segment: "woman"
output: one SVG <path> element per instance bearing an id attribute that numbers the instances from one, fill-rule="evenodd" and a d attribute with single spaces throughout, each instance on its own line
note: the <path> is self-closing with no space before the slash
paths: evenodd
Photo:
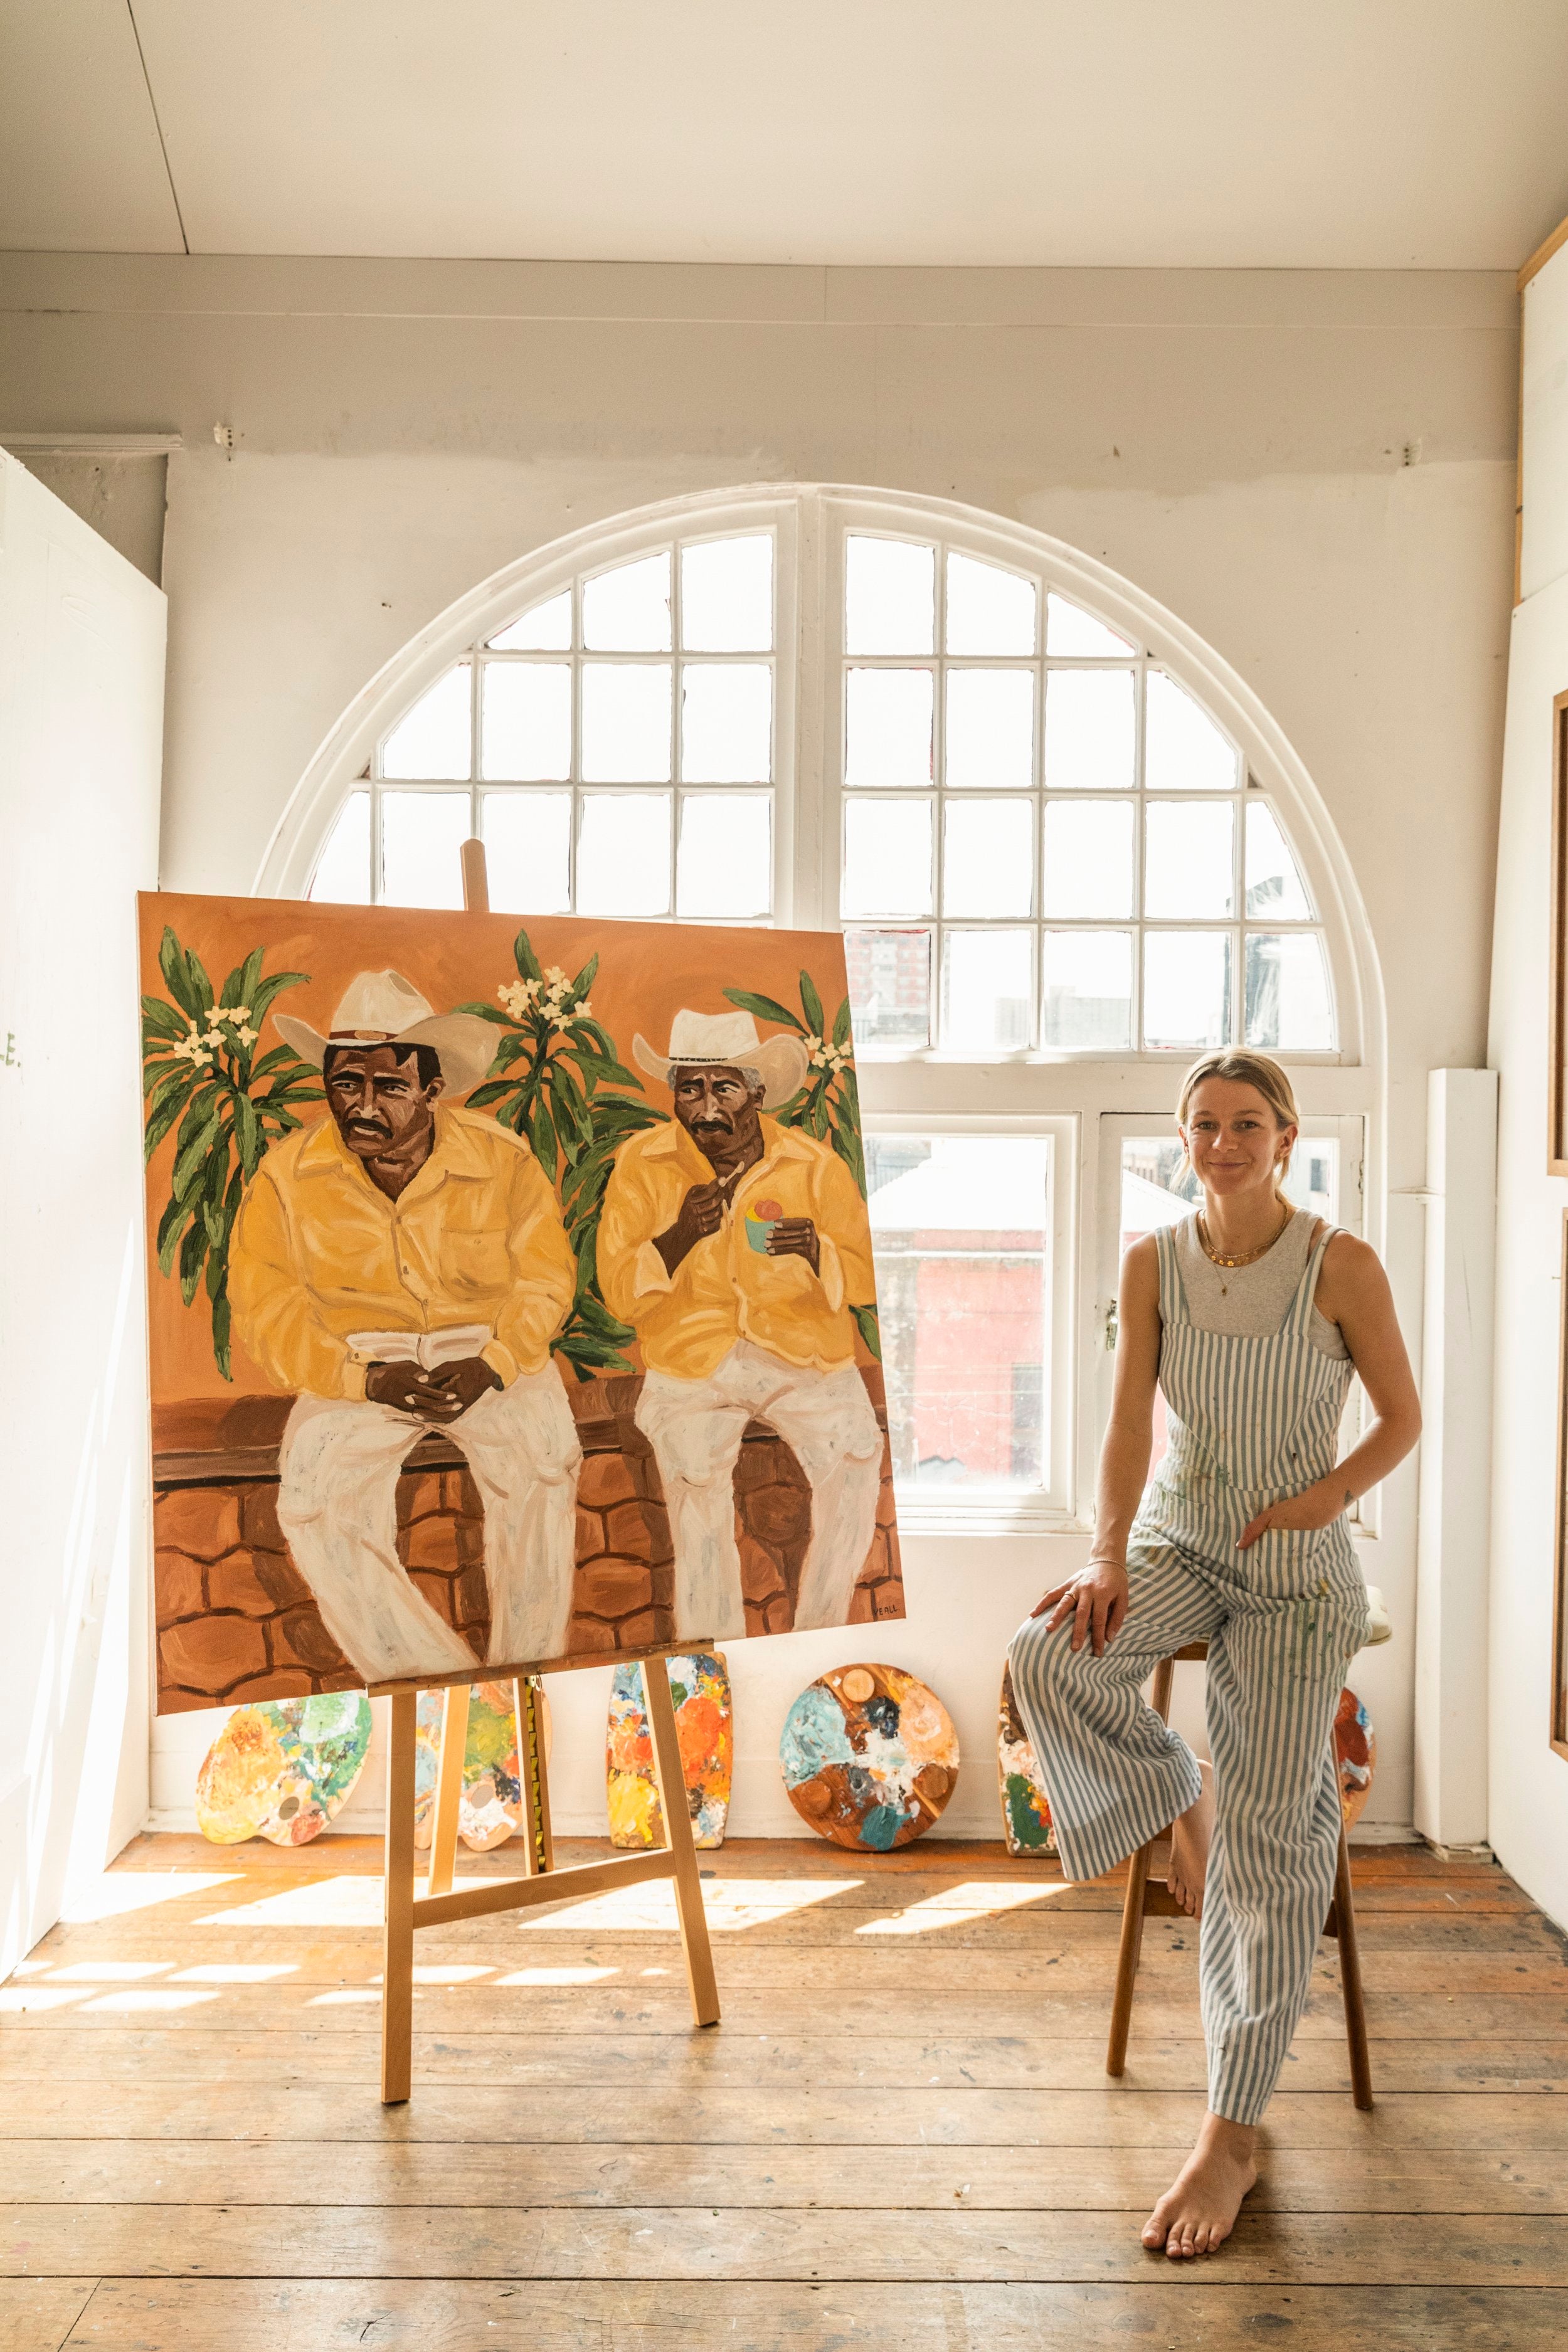
<path id="1" fill-rule="evenodd" d="M 1256 2179 L 1256 2133 L 1300 2014 L 1332 1887 L 1341 1811 L 1330 1733 L 1346 1667 L 1368 1633 L 1366 1591 L 1342 1515 L 1411 1451 L 1420 1430 L 1419 1404 L 1385 1276 L 1372 1248 L 1289 1204 L 1281 1189 L 1300 1124 L 1288 1075 L 1267 1055 L 1226 1050 L 1204 1055 L 1185 1076 L 1176 1116 L 1187 1158 L 1205 1194 L 1200 1213 L 1131 1245 L 1122 1262 L 1112 1416 L 1101 1451 L 1092 1556 L 1080 1576 L 1047 1592 L 1011 1645 L 1012 1679 L 1046 1783 L 1066 1874 L 1096 1878 L 1170 1826 L 1172 1892 L 1202 1924 L 1200 1973 L 1209 2082 L 1208 2111 L 1193 2154 L 1143 2229 L 1143 2244 L 1176 2258 L 1215 2251 Z M 1158 1660 L 1196 1639 L 1209 1643 L 1206 1699 L 1213 1775 L 1139 1695 Z M 1352 1372 L 1360 1376 L 1375 1416 L 1359 1444 L 1336 1465 L 1338 1434 Z M 1156 1385 L 1167 1402 L 1169 1448 L 1146 1492 Z"/>

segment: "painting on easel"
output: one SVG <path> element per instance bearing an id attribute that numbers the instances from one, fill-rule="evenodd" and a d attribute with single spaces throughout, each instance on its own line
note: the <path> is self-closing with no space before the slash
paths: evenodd
<path id="1" fill-rule="evenodd" d="M 616 1655 L 903 1614 L 844 951 L 837 934 L 589 921 L 156 895 L 141 901 L 160 1711 Z"/>

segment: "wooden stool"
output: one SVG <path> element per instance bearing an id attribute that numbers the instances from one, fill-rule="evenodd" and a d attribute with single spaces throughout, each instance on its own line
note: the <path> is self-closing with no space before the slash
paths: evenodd
<path id="1" fill-rule="evenodd" d="M 1123 2075 L 1144 1919 L 1149 1916 L 1187 1916 L 1166 1885 L 1148 1875 L 1155 1841 L 1150 1841 L 1138 1850 L 1129 1863 L 1106 2067 L 1112 2078 Z M 1334 1895 L 1322 1932 L 1339 1943 L 1342 1996 L 1354 2105 L 1364 2112 L 1373 2105 L 1367 2032 L 1346 1835 L 1341 1818 Z M 1168 1721 L 1175 1662 L 1206 1660 L 1208 1643 L 1196 1642 L 1161 1662 L 1154 1675 L 1152 1703 L 1163 1720 Z"/>

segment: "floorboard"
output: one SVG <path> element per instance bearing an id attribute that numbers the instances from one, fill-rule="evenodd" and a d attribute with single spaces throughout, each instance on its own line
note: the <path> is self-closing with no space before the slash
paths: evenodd
<path id="1" fill-rule="evenodd" d="M 1563 1937 L 1485 1857 L 1439 1858 L 1412 1846 L 1354 1853 L 1378 2106 L 1365 2116 L 1350 2105 L 1336 1955 L 1328 1944 L 1268 2126 L 1264 2179 L 1223 2254 L 1190 2272 L 1143 2252 L 1136 2234 L 1204 2109 L 1194 1931 L 1184 1922 L 1150 1922 L 1126 2079 L 1102 2074 L 1120 1885 L 1065 1885 L 1054 1867 L 950 1840 L 873 1862 L 815 1843 L 739 1842 L 702 1858 L 725 2022 L 701 2035 L 690 2028 L 672 1907 L 662 1887 L 440 1930 L 420 1939 L 413 2101 L 387 2110 L 375 2099 L 380 1844 L 335 1836 L 297 1852 L 143 1838 L 0 1990 L 0 2352 L 211 2352 L 268 2339 L 294 2352 L 1054 2352 L 1100 2341 L 1229 2352 L 1277 2334 L 1297 2352 L 1335 2352 L 1375 2314 L 1380 2352 L 1558 2352 L 1568 2337 L 1568 1975 Z M 476 1876 L 511 1874 L 506 1850 L 462 1863 Z"/>

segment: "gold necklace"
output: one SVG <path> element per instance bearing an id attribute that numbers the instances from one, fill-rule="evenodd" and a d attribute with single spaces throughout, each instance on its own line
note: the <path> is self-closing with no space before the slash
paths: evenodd
<path id="1" fill-rule="evenodd" d="M 1282 1203 L 1280 1222 L 1266 1242 L 1249 1252 L 1233 1255 L 1223 1254 L 1215 1249 L 1208 1235 L 1205 1222 L 1200 1212 L 1196 1220 L 1198 1239 L 1205 1255 L 1218 1267 L 1227 1269 L 1243 1267 L 1258 1260 L 1270 1250 L 1281 1236 L 1294 1212 L 1290 1203 Z M 1227 1285 L 1221 1284 L 1221 1296 L 1227 1295 Z"/>

